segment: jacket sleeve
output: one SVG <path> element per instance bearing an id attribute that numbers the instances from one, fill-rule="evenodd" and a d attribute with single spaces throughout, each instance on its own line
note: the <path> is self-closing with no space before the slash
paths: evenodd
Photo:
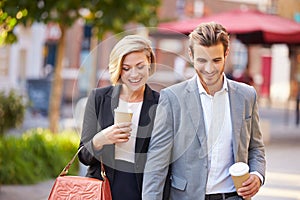
<path id="1" fill-rule="evenodd" d="M 157 108 L 153 131 L 148 151 L 144 174 L 142 194 L 142 200 L 159 200 L 163 198 L 163 191 L 168 170 L 171 159 L 171 154 L 173 142 L 172 121 L 170 118 L 172 115 L 170 103 L 167 94 L 163 91 L 161 91 L 158 107 Z"/>
<path id="2" fill-rule="evenodd" d="M 84 146 L 82 150 L 79 152 L 78 157 L 80 161 L 81 162 L 86 165 L 90 165 L 95 163 L 99 161 L 98 159 L 101 154 L 101 150 L 99 151 L 94 151 L 93 147 L 92 140 L 95 134 L 101 130 L 97 118 L 95 103 L 96 104 L 95 98 L 96 90 L 92 90 L 88 98 L 86 105 L 82 127 L 81 138 L 79 147 Z"/>
<path id="3" fill-rule="evenodd" d="M 266 166 L 265 155 L 265 148 L 263 142 L 262 133 L 260 129 L 259 122 L 258 106 L 257 101 L 257 96 L 255 91 L 253 88 L 254 92 L 254 98 L 252 110 L 251 127 L 251 132 L 249 148 L 249 155 L 248 159 L 250 170 L 251 171 L 255 171 L 262 175 L 264 180 L 265 180 L 265 170 Z"/>

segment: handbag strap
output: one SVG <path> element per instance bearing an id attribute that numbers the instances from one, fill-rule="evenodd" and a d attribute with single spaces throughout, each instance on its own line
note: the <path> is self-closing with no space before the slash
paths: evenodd
<path id="1" fill-rule="evenodd" d="M 60 176 L 64 176 L 69 173 L 68 172 L 68 171 L 71 166 L 75 160 L 79 153 L 84 147 L 85 146 L 81 146 L 78 150 L 73 157 L 64 168 L 59 175 Z M 102 160 L 101 161 L 101 175 L 104 180 L 106 177 L 106 175 L 104 167 Z"/>

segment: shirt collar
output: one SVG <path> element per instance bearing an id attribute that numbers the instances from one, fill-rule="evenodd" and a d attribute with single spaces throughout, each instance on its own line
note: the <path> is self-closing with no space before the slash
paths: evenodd
<path id="1" fill-rule="evenodd" d="M 197 76 L 197 83 L 198 89 L 200 94 L 204 94 L 208 95 L 206 91 L 202 85 L 200 81 L 200 79 L 198 75 Z M 225 91 L 223 90 L 228 91 L 228 88 L 227 79 L 224 73 L 223 74 L 224 79 L 222 89 L 219 91 L 217 92 Z"/>

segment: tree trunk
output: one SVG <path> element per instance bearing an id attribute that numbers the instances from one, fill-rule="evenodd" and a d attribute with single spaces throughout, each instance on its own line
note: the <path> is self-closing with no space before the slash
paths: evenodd
<path id="1" fill-rule="evenodd" d="M 88 95 L 91 90 L 96 87 L 97 87 L 98 83 L 99 80 L 97 80 L 98 68 L 98 63 L 97 59 L 99 48 L 96 48 L 98 44 L 98 36 L 97 38 L 98 31 L 97 33 L 97 28 L 93 28 L 90 40 L 91 40 L 90 44 L 90 54 L 92 57 L 92 71 L 90 79 L 90 82 L 87 95 Z M 94 50 L 98 53 L 92 53 L 93 51 Z"/>
<path id="2" fill-rule="evenodd" d="M 55 67 L 54 71 L 54 75 L 52 83 L 50 100 L 49 111 L 49 128 L 52 133 L 58 133 L 59 129 L 60 112 L 61 106 L 63 84 L 63 82 L 61 74 L 63 66 L 63 61 L 65 49 L 65 37 L 66 27 L 62 25 L 60 25 L 61 32 L 61 36 L 58 43 L 58 48 Z"/>

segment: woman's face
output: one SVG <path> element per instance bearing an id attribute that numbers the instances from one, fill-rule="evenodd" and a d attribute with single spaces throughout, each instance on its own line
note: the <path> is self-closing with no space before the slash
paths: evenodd
<path id="1" fill-rule="evenodd" d="M 144 87 L 149 77 L 149 70 L 150 64 L 144 51 L 140 52 L 134 52 L 127 54 L 124 58 L 122 65 L 121 76 L 121 80 L 126 87 L 127 85 L 128 90 L 132 92 L 135 92 Z"/>

